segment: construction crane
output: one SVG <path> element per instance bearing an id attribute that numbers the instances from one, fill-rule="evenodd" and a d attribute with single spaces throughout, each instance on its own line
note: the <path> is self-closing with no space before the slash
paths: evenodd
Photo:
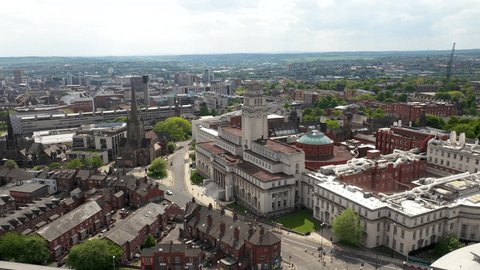
<path id="1" fill-rule="evenodd" d="M 447 81 L 449 80 L 451 76 L 451 72 L 453 61 L 454 54 L 455 50 L 455 44 L 456 44 L 454 41 L 450 56 L 448 62 L 447 66 L 447 70 L 446 77 Z"/>

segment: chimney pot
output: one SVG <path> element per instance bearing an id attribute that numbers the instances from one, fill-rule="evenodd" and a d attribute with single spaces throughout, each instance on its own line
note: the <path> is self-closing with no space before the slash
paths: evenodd
<path id="1" fill-rule="evenodd" d="M 239 241 L 237 240 L 239 240 L 239 234 L 240 232 L 237 226 L 235 226 L 234 231 L 234 236 L 235 240 Z"/>
<path id="2" fill-rule="evenodd" d="M 212 226 L 212 216 L 209 214 L 207 217 L 207 224 L 209 227 Z"/>

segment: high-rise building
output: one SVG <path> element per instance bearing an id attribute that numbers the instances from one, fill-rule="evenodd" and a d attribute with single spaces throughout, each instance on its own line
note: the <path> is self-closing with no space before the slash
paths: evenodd
<path id="1" fill-rule="evenodd" d="M 23 83 L 24 70 L 18 69 L 13 71 L 14 75 L 14 82 L 17 86 L 18 85 Z"/>
<path id="2" fill-rule="evenodd" d="M 149 77 L 146 75 L 143 76 L 133 77 L 130 78 L 130 82 L 132 91 L 132 94 L 135 94 L 137 100 L 138 98 L 141 103 L 147 105 L 149 104 L 149 87 L 148 85 Z M 133 100 L 133 96 L 132 95 L 132 101 Z"/>

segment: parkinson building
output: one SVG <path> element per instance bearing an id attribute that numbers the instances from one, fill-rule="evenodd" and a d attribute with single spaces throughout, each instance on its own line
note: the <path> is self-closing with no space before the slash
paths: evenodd
<path id="1" fill-rule="evenodd" d="M 270 216 L 292 211 L 299 202 L 299 192 L 300 182 L 305 169 L 305 155 L 302 150 L 294 146 L 268 139 L 268 129 L 266 100 L 260 85 L 252 83 L 244 97 L 244 105 L 242 109 L 242 128 L 234 126 L 220 126 L 212 137 L 212 141 L 196 143 L 196 161 L 197 171 L 211 180 L 217 188 L 214 196 L 223 201 L 237 201 L 259 216 Z"/>

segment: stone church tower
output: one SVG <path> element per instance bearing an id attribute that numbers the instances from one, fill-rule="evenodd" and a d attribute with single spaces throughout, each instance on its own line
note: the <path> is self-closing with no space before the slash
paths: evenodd
<path id="1" fill-rule="evenodd" d="M 131 104 L 130 115 L 127 122 L 127 143 L 136 148 L 140 148 L 142 141 L 145 137 L 143 124 L 140 118 L 136 102 L 136 98 L 135 93 L 132 86 L 131 93 Z"/>
<path id="2" fill-rule="evenodd" d="M 266 99 L 263 92 L 262 86 L 259 84 L 251 84 L 248 88 L 244 96 L 244 104 L 242 110 L 242 143 L 243 147 L 247 150 L 251 149 L 252 141 L 260 139 L 268 139 L 268 127 L 267 114 Z"/>
<path id="3" fill-rule="evenodd" d="M 153 146 L 155 142 L 150 139 L 145 137 L 145 132 L 142 121 L 139 114 L 134 90 L 132 87 L 131 94 L 131 105 L 130 114 L 127 123 L 127 137 L 122 139 L 121 144 L 121 159 L 118 160 L 119 166 L 124 167 L 130 167 L 145 166 L 150 164 L 152 160 L 156 157 L 155 150 Z"/>

